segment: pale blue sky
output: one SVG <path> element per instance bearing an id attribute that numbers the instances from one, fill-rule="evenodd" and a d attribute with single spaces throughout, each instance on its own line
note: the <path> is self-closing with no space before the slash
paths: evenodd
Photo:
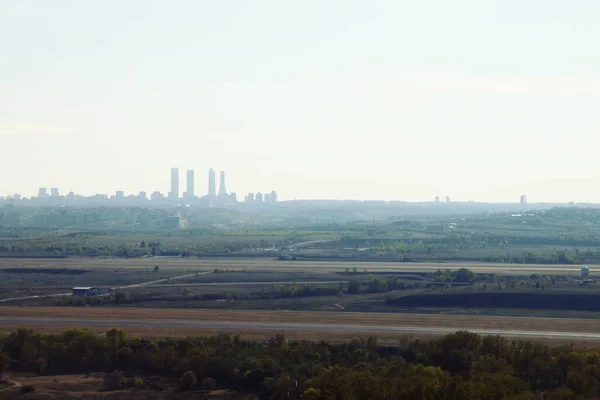
<path id="1" fill-rule="evenodd" d="M 0 0 L 0 194 L 33 195 L 41 185 L 84 194 L 168 190 L 170 167 L 180 166 L 183 191 L 184 169 L 196 168 L 197 190 L 206 191 L 208 167 L 228 172 L 228 189 L 239 193 L 278 190 L 283 198 L 333 198 L 425 200 L 448 195 L 457 200 L 516 201 L 522 192 L 532 201 L 600 201 L 600 164 L 595 157 L 600 138 L 600 4 L 597 0 L 343 1 L 333 0 L 273 1 Z"/>

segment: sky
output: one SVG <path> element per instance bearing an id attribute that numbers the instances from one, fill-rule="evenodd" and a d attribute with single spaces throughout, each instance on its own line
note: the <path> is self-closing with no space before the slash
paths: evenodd
<path id="1" fill-rule="evenodd" d="M 458 0 L 454 1 L 354 0 L 232 0 L 226 1 L 192 0 L 148 1 L 134 0 L 0 0 L 0 194 L 36 195 L 38 187 L 52 187 L 83 194 L 169 190 L 170 167 L 180 167 L 183 192 L 186 169 L 196 169 L 196 192 L 206 192 L 208 167 L 227 172 L 227 189 L 243 197 L 246 193 L 278 191 L 280 199 L 369 199 L 427 201 L 437 196 L 466 201 L 517 202 L 522 193 L 532 202 L 600 202 L 600 164 L 596 157 L 600 136 L 600 3 L 596 0 Z"/>

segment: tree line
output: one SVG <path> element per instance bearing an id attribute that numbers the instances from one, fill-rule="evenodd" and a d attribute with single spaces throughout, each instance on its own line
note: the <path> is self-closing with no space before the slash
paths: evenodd
<path id="1" fill-rule="evenodd" d="M 340 344 L 306 341 L 290 342 L 280 334 L 264 342 L 243 341 L 239 336 L 214 335 L 152 341 L 129 337 L 121 329 L 110 329 L 103 335 L 84 329 L 71 329 L 58 334 L 44 334 L 23 328 L 0 338 L 0 374 L 9 370 L 42 374 L 63 374 L 105 372 L 104 384 L 109 389 L 119 389 L 131 386 L 143 386 L 147 377 L 159 375 L 177 380 L 181 390 L 196 390 L 219 387 L 257 395 L 262 399 L 334 399 L 355 400 L 429 399 L 433 400 L 470 399 L 586 399 L 600 397 L 600 349 L 568 345 L 553 347 L 537 343 L 508 339 L 496 336 L 483 336 L 463 331 L 432 340 L 404 339 L 396 346 L 380 346 L 375 338 L 358 339 Z"/>

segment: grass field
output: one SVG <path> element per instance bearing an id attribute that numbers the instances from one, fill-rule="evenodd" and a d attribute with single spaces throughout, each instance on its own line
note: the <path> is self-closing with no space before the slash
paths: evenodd
<path id="1" fill-rule="evenodd" d="M 86 328 L 86 321 L 103 320 L 175 321 L 179 320 L 228 321 L 282 323 L 302 323 L 324 325 L 344 325 L 432 327 L 449 328 L 459 330 L 482 329 L 506 329 L 528 331 L 543 331 L 550 329 L 555 332 L 576 332 L 591 333 L 600 331 L 600 320 L 591 319 L 470 316 L 429 315 L 421 314 L 338 313 L 324 312 L 281 312 L 214 310 L 183 310 L 127 308 L 123 309 L 91 308 L 83 310 L 79 308 L 4 307 L 0 309 L 1 331 L 10 332 L 24 326 L 46 333 L 54 333 L 73 328 L 73 326 L 47 326 L 42 323 L 21 323 L 19 319 L 48 318 L 55 320 L 81 318 L 81 327 Z M 141 325 L 125 329 L 130 336 L 148 338 L 178 338 L 193 335 L 208 335 L 222 333 L 236 335 L 253 340 L 264 340 L 281 332 L 292 340 L 312 340 L 347 341 L 367 334 L 340 330 L 334 326 L 330 331 L 306 331 L 298 332 L 274 329 L 263 330 L 249 329 L 171 328 L 148 326 Z M 600 343 L 600 339 L 573 339 L 549 337 L 527 338 L 529 339 L 550 344 L 571 343 Z M 375 334 L 381 343 L 396 344 L 400 341 L 405 341 L 416 335 L 398 332 L 392 333 Z M 95 326 L 91 330 L 101 333 L 111 327 Z M 433 334 L 422 333 L 419 337 L 436 336 Z"/>
<path id="2" fill-rule="evenodd" d="M 454 327 L 458 329 L 493 328 L 508 328 L 522 330 L 545 330 L 549 328 L 558 332 L 600 332 L 600 320 L 594 319 L 548 318 L 477 316 L 447 315 L 415 314 L 323 312 L 248 311 L 226 310 L 191 310 L 140 308 L 89 308 L 51 307 L 1 307 L 0 316 L 5 319 L 34 318 L 81 318 L 83 327 L 86 320 L 100 319 L 155 320 L 186 320 L 231 321 L 282 323 L 301 323 L 326 325 L 333 324 L 432 327 Z"/>

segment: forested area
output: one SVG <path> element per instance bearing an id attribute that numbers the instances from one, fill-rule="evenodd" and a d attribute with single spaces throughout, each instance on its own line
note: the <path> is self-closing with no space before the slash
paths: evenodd
<path id="1" fill-rule="evenodd" d="M 263 343 L 242 340 L 237 336 L 220 335 L 171 340 L 149 341 L 127 337 L 123 330 L 112 329 L 102 336 L 87 330 L 69 330 L 59 334 L 41 334 L 25 328 L 0 338 L 0 373 L 8 370 L 53 375 L 75 373 L 105 372 L 104 384 L 107 389 L 121 389 L 131 386 L 142 386 L 154 375 L 169 377 L 184 391 L 219 387 L 258 395 L 264 399 L 300 398 L 305 399 L 436 399 L 562 399 L 595 398 L 600 395 L 600 349 L 579 348 L 572 345 L 553 347 L 525 341 L 510 341 L 502 337 L 480 336 L 467 332 L 459 332 L 433 340 L 403 340 L 399 346 L 380 346 L 375 338 L 361 339 L 342 344 L 322 342 L 288 342 L 284 336 L 277 336 Z"/>

